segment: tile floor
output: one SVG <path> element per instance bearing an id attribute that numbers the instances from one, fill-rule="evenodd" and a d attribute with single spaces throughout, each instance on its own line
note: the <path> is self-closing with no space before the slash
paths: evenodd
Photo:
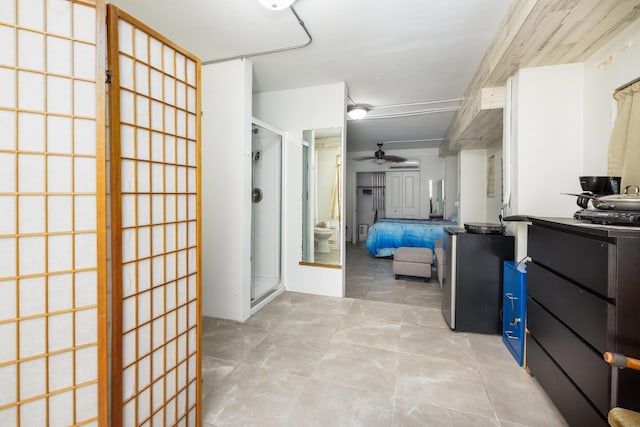
<path id="1" fill-rule="evenodd" d="M 203 426 L 566 426 L 564 420 L 532 377 L 518 367 L 502 344 L 499 336 L 451 332 L 441 316 L 438 284 L 409 280 L 394 281 L 391 272 L 391 260 L 370 259 L 361 246 L 350 247 L 347 254 L 347 298 L 333 298 L 285 292 L 244 323 L 205 317 L 203 335 Z"/>

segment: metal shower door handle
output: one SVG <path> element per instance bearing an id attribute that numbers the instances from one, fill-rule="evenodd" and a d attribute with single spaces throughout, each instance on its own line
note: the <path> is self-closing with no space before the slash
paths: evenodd
<path id="1" fill-rule="evenodd" d="M 258 203 L 262 201 L 263 197 L 263 193 L 261 189 L 259 188 L 254 188 L 252 192 L 252 199 L 253 203 Z"/>

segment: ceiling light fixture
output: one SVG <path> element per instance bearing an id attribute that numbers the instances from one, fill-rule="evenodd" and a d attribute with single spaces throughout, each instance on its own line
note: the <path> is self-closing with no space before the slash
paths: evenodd
<path id="1" fill-rule="evenodd" d="M 364 118 L 367 114 L 369 110 L 370 109 L 364 106 L 355 104 L 357 105 L 348 106 L 347 113 L 352 120 L 358 120 Z"/>
<path id="2" fill-rule="evenodd" d="M 270 10 L 282 10 L 290 7 L 295 1 L 296 0 L 258 0 L 261 5 Z"/>

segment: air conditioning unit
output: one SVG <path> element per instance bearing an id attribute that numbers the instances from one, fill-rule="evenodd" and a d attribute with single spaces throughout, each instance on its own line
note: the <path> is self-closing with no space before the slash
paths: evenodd
<path id="1" fill-rule="evenodd" d="M 420 161 L 416 159 L 409 159 L 404 162 L 396 163 L 391 164 L 389 167 L 391 169 L 415 169 L 420 167 Z"/>

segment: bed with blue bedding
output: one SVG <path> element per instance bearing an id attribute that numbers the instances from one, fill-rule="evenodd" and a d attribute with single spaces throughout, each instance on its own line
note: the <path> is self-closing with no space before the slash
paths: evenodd
<path id="1" fill-rule="evenodd" d="M 380 219 L 369 229 L 366 243 L 366 247 L 373 257 L 387 257 L 393 255 L 398 247 L 424 247 L 434 249 L 435 240 L 444 237 L 444 227 L 456 226 L 456 223 L 451 221 L 415 219 Z"/>

